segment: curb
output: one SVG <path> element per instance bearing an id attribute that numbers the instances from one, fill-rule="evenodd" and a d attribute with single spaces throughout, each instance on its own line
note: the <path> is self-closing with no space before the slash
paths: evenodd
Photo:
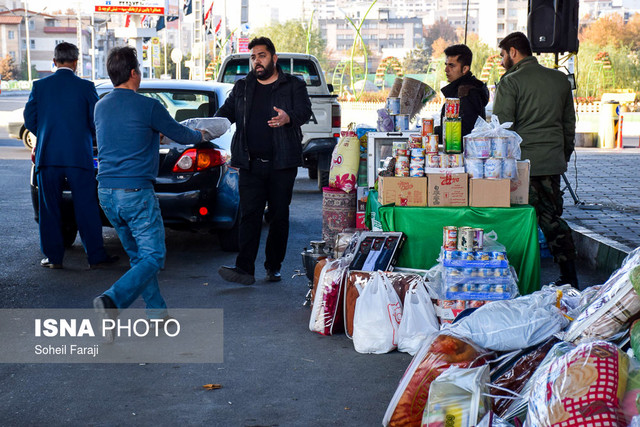
<path id="1" fill-rule="evenodd" d="M 603 236 L 588 229 L 567 221 L 570 227 L 573 231 L 573 237 L 579 257 L 587 261 L 590 267 L 600 272 L 610 274 L 621 266 L 626 256 L 634 249 Z"/>

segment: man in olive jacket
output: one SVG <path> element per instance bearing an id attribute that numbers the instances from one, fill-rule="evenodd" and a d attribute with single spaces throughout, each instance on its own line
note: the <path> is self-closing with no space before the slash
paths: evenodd
<path id="1" fill-rule="evenodd" d="M 544 234 L 555 261 L 560 267 L 561 276 L 554 284 L 570 284 L 577 288 L 578 282 L 575 266 L 576 252 L 569 225 L 562 219 L 563 202 L 560 184 L 561 175 L 567 170 L 567 164 L 574 149 L 575 123 L 575 113 L 571 87 L 566 75 L 559 71 L 541 66 L 532 54 L 529 41 L 523 33 L 515 32 L 507 36 L 500 43 L 503 68 L 507 70 L 497 86 L 494 102 L 493 113 L 499 117 L 501 123 L 513 122 L 512 129 L 522 137 L 522 158 L 531 160 L 531 172 L 529 202 L 535 209 L 539 224 Z"/>
<path id="2" fill-rule="evenodd" d="M 237 126 L 231 145 L 231 165 L 240 169 L 239 178 L 240 211 L 239 250 L 235 266 L 223 266 L 218 270 L 221 277 L 227 281 L 250 285 L 254 283 L 255 261 L 259 246 L 265 204 L 268 202 L 270 223 L 265 252 L 266 279 L 273 282 L 281 280 L 280 268 L 286 252 L 289 228 L 289 207 L 298 166 L 302 166 L 301 127 L 311 118 L 311 104 L 304 81 L 284 72 L 278 64 L 274 46 L 271 40 L 265 37 L 252 39 L 249 45 L 252 71 L 243 79 L 238 81 L 222 107 L 214 115 L 227 118 Z"/>

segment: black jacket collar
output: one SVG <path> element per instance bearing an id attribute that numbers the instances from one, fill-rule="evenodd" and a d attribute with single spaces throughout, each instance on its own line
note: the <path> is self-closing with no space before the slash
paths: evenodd
<path id="1" fill-rule="evenodd" d="M 470 71 L 441 89 L 443 95 L 448 98 L 458 98 L 458 90 L 460 86 L 465 85 L 469 85 L 475 87 L 481 87 L 485 84 L 476 78 Z"/>

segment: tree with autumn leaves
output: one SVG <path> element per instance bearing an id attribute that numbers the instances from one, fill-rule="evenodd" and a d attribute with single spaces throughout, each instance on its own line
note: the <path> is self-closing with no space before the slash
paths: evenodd
<path id="1" fill-rule="evenodd" d="M 599 99 L 604 92 L 619 89 L 631 89 L 635 91 L 640 90 L 640 63 L 638 59 L 640 51 L 640 14 L 635 14 L 625 23 L 621 15 L 617 14 L 611 14 L 600 17 L 596 20 L 590 20 L 588 16 L 583 19 L 579 34 L 580 45 L 576 63 L 577 97 Z"/>

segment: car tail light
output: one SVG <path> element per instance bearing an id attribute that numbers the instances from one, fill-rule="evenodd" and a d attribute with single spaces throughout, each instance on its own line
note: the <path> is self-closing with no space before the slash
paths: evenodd
<path id="1" fill-rule="evenodd" d="M 173 168 L 173 173 L 195 172 L 222 165 L 226 162 L 227 158 L 226 152 L 217 149 L 207 148 L 202 149 L 190 148 L 183 153 L 176 163 Z"/>
<path id="2" fill-rule="evenodd" d="M 341 126 L 341 113 L 340 106 L 338 105 L 332 105 L 332 118 L 331 122 L 332 124 L 332 128 L 340 128 Z"/>

